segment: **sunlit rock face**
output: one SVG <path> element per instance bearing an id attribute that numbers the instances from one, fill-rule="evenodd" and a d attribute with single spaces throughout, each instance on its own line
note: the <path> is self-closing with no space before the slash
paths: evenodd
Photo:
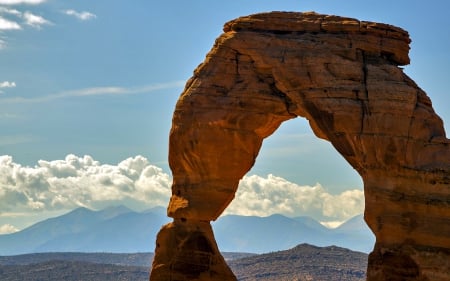
<path id="1" fill-rule="evenodd" d="M 273 12 L 242 17 L 225 24 L 224 31 L 186 86 L 176 105 L 170 136 L 169 162 L 173 173 L 172 195 L 168 208 L 168 214 L 175 221 L 163 227 L 157 238 L 155 256 L 150 280 L 237 280 L 219 253 L 209 222 L 216 219 L 232 201 L 240 180 L 254 164 L 264 138 L 270 136 L 283 121 L 298 117 L 307 118 L 316 136 L 329 141 L 363 178 L 366 202 L 365 220 L 376 236 L 376 243 L 369 259 L 367 280 L 450 280 L 450 141 L 446 138 L 442 120 L 437 116 L 427 95 L 398 67 L 409 63 L 408 53 L 410 40 L 407 32 L 394 26 L 340 17 L 306 13 Z"/>

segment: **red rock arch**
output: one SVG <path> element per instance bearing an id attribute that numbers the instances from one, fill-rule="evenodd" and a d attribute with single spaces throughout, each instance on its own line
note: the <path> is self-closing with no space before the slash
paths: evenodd
<path id="1" fill-rule="evenodd" d="M 368 280 L 449 280 L 450 238 L 450 150 L 441 119 L 434 113 L 429 97 L 397 66 L 409 63 L 408 53 L 410 40 L 407 32 L 394 26 L 314 13 L 296 13 L 274 12 L 239 18 L 225 24 L 224 32 L 216 41 L 213 48 L 188 82 L 176 105 L 170 136 L 169 161 L 173 174 L 172 196 L 168 208 L 168 214 L 175 221 L 163 227 L 158 235 L 151 280 L 236 280 L 219 253 L 210 225 L 232 201 L 240 180 L 254 164 L 263 140 L 274 132 L 283 121 L 300 116 L 308 119 L 315 134 L 320 138 L 327 139 L 363 178 L 366 202 L 365 219 L 377 240 L 369 259 Z"/>

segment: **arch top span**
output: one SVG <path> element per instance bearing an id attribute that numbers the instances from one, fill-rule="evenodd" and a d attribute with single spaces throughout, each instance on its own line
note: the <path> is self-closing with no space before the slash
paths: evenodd
<path id="1" fill-rule="evenodd" d="M 236 280 L 219 253 L 209 222 L 220 215 L 232 200 L 237 189 L 239 181 L 253 166 L 264 138 L 268 137 L 286 120 L 298 117 L 307 118 L 314 132 L 318 137 L 328 140 L 362 177 L 366 196 L 365 220 L 378 239 L 369 260 L 368 280 L 387 280 L 399 274 L 395 268 L 405 268 L 421 281 L 433 272 L 441 272 L 443 280 L 449 277 L 448 265 L 443 264 L 442 257 L 450 252 L 450 228 L 442 227 L 443 223 L 450 226 L 450 189 L 450 143 L 445 134 L 442 121 L 433 110 L 430 99 L 398 66 L 410 63 L 408 55 L 410 39 L 407 32 L 395 26 L 315 13 L 273 12 L 242 17 L 225 24 L 224 31 L 186 86 L 178 101 L 174 112 L 169 143 L 169 162 L 173 175 L 172 195 L 168 208 L 168 215 L 174 218 L 174 222 L 164 227 L 158 235 L 151 280 L 199 280 Z"/>
<path id="2" fill-rule="evenodd" d="M 314 12 L 307 12 L 303 13 L 293 12 L 272 12 L 252 15 L 235 19 L 225 23 L 223 30 L 225 33 L 230 32 L 245 32 L 270 33 L 284 35 L 300 35 L 304 33 L 310 33 L 314 34 L 323 33 L 336 36 L 349 34 L 354 35 L 350 43 L 355 44 L 354 48 L 359 48 L 368 52 L 373 52 L 374 54 L 390 56 L 392 61 L 399 65 L 407 65 L 410 61 L 408 54 L 410 40 L 408 32 L 398 27 L 388 24 L 365 21 L 361 21 L 356 19 L 331 15 L 318 14 Z"/>

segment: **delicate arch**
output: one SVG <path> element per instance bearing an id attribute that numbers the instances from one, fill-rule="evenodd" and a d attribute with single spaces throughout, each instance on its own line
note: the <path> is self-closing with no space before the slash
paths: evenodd
<path id="1" fill-rule="evenodd" d="M 273 12 L 243 17 L 225 24 L 224 32 L 187 84 L 176 105 L 170 136 L 169 161 L 173 174 L 172 196 L 168 208 L 168 215 L 174 218 L 174 222 L 165 226 L 158 235 L 151 280 L 236 280 L 219 253 L 209 222 L 216 219 L 233 199 L 240 180 L 254 164 L 263 140 L 274 132 L 282 122 L 299 116 L 307 118 L 315 134 L 320 138 L 327 139 L 363 178 L 366 200 L 365 220 L 376 236 L 377 241 L 369 260 L 368 280 L 390 280 L 400 273 L 395 268 L 402 268 L 402 272 L 413 272 L 409 280 L 448 280 L 450 270 L 441 257 L 450 258 L 450 193 L 449 184 L 450 150 L 441 119 L 435 113 L 427 96 L 397 65 L 409 64 L 408 52 L 410 39 L 407 32 L 399 28 L 384 24 L 359 21 L 354 19 L 308 13 Z M 208 245 L 206 252 L 198 245 Z"/>

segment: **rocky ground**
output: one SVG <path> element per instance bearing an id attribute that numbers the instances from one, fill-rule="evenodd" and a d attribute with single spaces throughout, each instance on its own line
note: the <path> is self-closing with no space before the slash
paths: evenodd
<path id="1" fill-rule="evenodd" d="M 326 247 L 317 247 L 306 244 L 302 244 L 288 250 L 257 255 L 242 253 L 225 253 L 224 256 L 238 280 L 256 280 L 260 281 L 281 280 L 365 280 L 367 259 L 367 254 L 334 246 Z M 83 253 L 49 253 L 45 254 L 35 254 L 5 257 L 0 257 L 0 281 L 36 281 L 40 280 L 51 281 L 75 281 L 88 280 L 92 281 L 121 280 L 147 281 L 149 274 L 149 266 L 153 255 L 148 253 L 131 254 Z"/>

